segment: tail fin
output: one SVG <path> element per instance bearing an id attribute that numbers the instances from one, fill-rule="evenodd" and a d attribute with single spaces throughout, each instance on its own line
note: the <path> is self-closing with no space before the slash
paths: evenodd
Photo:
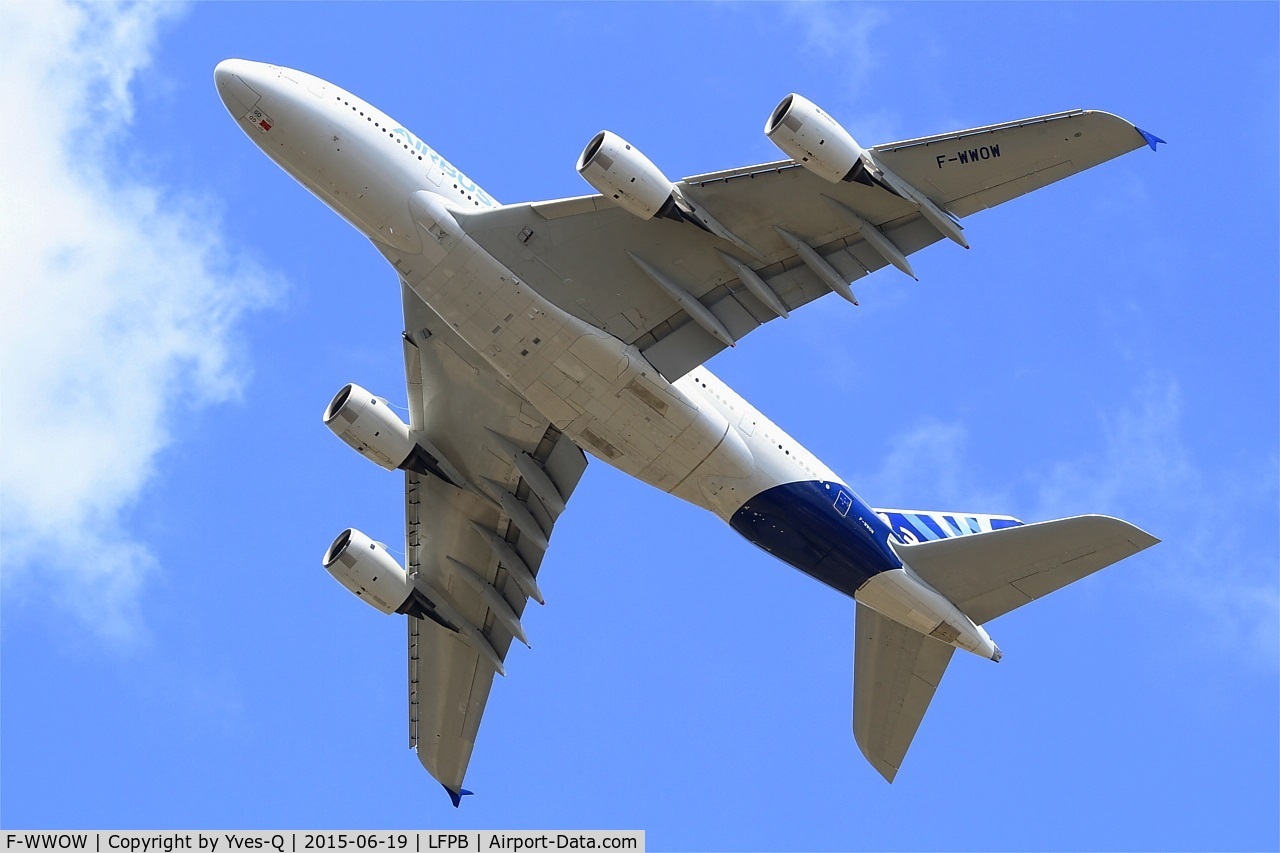
<path id="1" fill-rule="evenodd" d="M 928 541 L 900 544 L 890 539 L 894 551 L 922 579 L 980 625 L 1157 543 L 1159 539 L 1122 520 L 1095 514 L 1025 525 L 1009 517 L 877 510 L 897 530 L 901 522 L 940 534 Z M 853 730 L 859 748 L 876 769 L 892 783 L 954 651 L 953 647 L 902 625 L 858 603 L 856 614 Z M 997 528 L 995 521 L 1010 522 Z"/>
<path id="2" fill-rule="evenodd" d="M 951 538 L 995 531 L 1023 525 L 1020 520 L 1011 516 L 983 514 L 893 509 L 875 509 L 874 511 L 902 541 L 912 543 Z"/>

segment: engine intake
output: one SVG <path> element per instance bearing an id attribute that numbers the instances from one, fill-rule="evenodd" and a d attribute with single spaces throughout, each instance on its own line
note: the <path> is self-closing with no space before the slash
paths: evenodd
<path id="1" fill-rule="evenodd" d="M 340 534 L 328 548 L 322 560 L 323 567 L 347 589 L 380 611 L 387 614 L 401 612 L 413 600 L 414 586 L 401 566 L 384 548 L 357 529 L 347 529 Z"/>
<path id="2" fill-rule="evenodd" d="M 348 590 L 384 614 L 398 613 L 433 621 L 468 643 L 494 667 L 495 671 L 505 675 L 502 658 L 482 631 L 472 624 L 439 593 L 428 586 L 420 588 L 380 543 L 375 542 L 358 530 L 350 528 L 341 533 L 328 548 L 322 560 L 324 568 Z"/>
<path id="3" fill-rule="evenodd" d="M 380 543 L 375 542 L 359 530 L 349 528 L 341 533 L 328 548 L 322 560 L 323 567 L 348 590 L 384 614 L 399 613 L 432 620 L 451 631 L 458 632 L 460 628 L 438 612 L 439 606 L 418 588 L 399 564 Z"/>
<path id="4" fill-rule="evenodd" d="M 616 134 L 606 130 L 596 134 L 584 149 L 576 164 L 577 172 L 594 188 L 632 214 L 646 220 L 665 215 L 675 206 L 675 186 L 648 158 Z"/>
<path id="5" fill-rule="evenodd" d="M 324 423 L 344 442 L 385 469 L 394 470 L 404 465 L 415 445 L 408 427 L 387 405 L 361 386 L 352 383 L 343 387 L 330 402 L 323 416 Z"/>
<path id="6" fill-rule="evenodd" d="M 861 172 L 860 168 L 867 153 L 843 127 L 811 101 L 793 92 L 786 96 L 773 111 L 764 128 L 765 135 L 787 155 L 813 173 L 832 183 L 857 180 Z"/>
<path id="7" fill-rule="evenodd" d="M 338 392 L 325 410 L 323 420 L 332 432 L 357 451 L 387 470 L 403 469 L 436 476 L 452 485 L 461 486 L 462 480 L 456 469 L 445 460 L 440 451 L 422 435 L 412 436 L 408 427 L 385 402 L 357 384 L 349 383 Z"/>

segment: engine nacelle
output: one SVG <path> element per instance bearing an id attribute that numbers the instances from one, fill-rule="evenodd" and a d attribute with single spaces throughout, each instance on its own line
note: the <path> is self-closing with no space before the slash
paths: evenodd
<path id="1" fill-rule="evenodd" d="M 343 387 L 327 406 L 323 417 L 324 423 L 347 444 L 385 469 L 394 470 L 403 466 L 416 446 L 408 427 L 388 406 L 365 389 L 353 383 Z"/>
<path id="2" fill-rule="evenodd" d="M 853 179 L 866 152 L 841 125 L 809 100 L 795 93 L 786 96 L 773 111 L 764 128 L 765 135 L 786 154 L 813 173 L 832 183 Z"/>
<path id="3" fill-rule="evenodd" d="M 347 589 L 383 613 L 404 612 L 414 597 L 414 585 L 398 562 L 380 545 L 358 530 L 348 528 L 336 538 L 324 555 L 322 563 L 326 570 Z"/>
<path id="4" fill-rule="evenodd" d="M 425 591 L 417 587 L 397 561 L 380 545 L 358 530 L 348 529 L 341 533 L 329 547 L 321 561 L 325 569 L 346 588 L 384 614 L 396 613 L 433 621 L 447 630 L 456 634 L 490 662 L 497 672 L 505 675 L 502 658 L 482 631 L 472 624 L 443 597 L 428 586 Z M 518 633 L 522 634 L 517 617 L 511 612 Z"/>
<path id="5" fill-rule="evenodd" d="M 674 203 L 674 184 L 644 155 L 620 137 L 608 131 L 600 131 L 587 145 L 577 162 L 577 171 L 591 186 L 632 214 L 646 220 L 665 213 Z"/>

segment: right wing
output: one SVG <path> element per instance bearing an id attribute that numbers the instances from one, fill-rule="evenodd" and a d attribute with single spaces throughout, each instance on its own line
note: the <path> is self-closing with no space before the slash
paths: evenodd
<path id="1" fill-rule="evenodd" d="M 954 651 L 954 647 L 910 629 L 859 603 L 856 607 L 853 728 L 856 742 L 867 759 L 891 783 L 913 739 Z"/>
<path id="2" fill-rule="evenodd" d="M 677 184 L 680 191 L 761 256 L 755 259 L 739 245 L 687 222 L 639 219 L 600 195 L 514 205 L 456 216 L 466 232 L 506 267 L 564 310 L 640 349 L 653 366 L 673 381 L 727 346 L 692 315 L 686 305 L 639 267 L 628 252 L 673 282 L 714 316 L 734 341 L 778 315 L 749 291 L 738 269 L 729 267 L 721 252 L 749 266 L 789 311 L 828 293 L 831 289 L 774 228 L 783 228 L 813 248 L 848 283 L 888 264 L 886 257 L 867 241 L 851 213 L 872 224 L 906 256 L 943 238 L 914 205 L 881 186 L 855 182 L 829 183 L 789 160 L 689 177 Z M 1087 169 L 1146 144 L 1144 134 L 1126 120 L 1104 112 L 1078 110 L 873 147 L 879 162 L 955 217 L 964 217 Z"/>
<path id="3" fill-rule="evenodd" d="M 451 632 L 432 621 L 409 617 L 409 736 L 423 766 L 448 790 L 456 806 L 497 665 L 505 658 L 530 592 L 539 597 L 536 578 L 554 522 L 586 468 L 585 454 L 500 379 L 402 282 L 405 323 L 404 346 L 412 432 L 441 453 L 448 475 L 460 481 L 456 487 L 437 477 L 406 472 L 406 568 L 414 583 L 458 612 L 480 637 Z"/>
<path id="4" fill-rule="evenodd" d="M 977 624 L 982 624 L 1160 542 L 1157 538 L 1122 520 L 1100 515 L 1086 515 L 913 544 L 889 543 L 898 556 L 927 583 L 951 601 Z"/>

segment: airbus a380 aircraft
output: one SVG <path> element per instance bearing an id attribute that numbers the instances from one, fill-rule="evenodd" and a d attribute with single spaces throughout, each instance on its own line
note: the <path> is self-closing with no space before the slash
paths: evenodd
<path id="1" fill-rule="evenodd" d="M 858 746 L 877 770 L 892 782 L 955 648 L 998 662 L 1002 653 L 983 626 L 993 619 L 1159 541 L 1118 518 L 1086 516 L 1028 524 L 1007 516 L 871 508 L 829 468 L 708 371 L 703 362 L 760 326 L 832 291 L 856 306 L 852 281 L 888 265 L 914 277 L 907 255 L 944 238 L 968 247 L 958 220 L 1160 139 L 1111 114 L 1077 110 L 864 149 L 813 102 L 791 93 L 770 113 L 764 131 L 791 159 L 671 181 L 636 148 L 607 130 L 590 139 L 576 167 L 600 195 L 502 206 L 410 131 L 364 100 L 318 77 L 275 65 L 227 59 L 214 70 L 219 96 L 242 130 L 278 165 L 371 240 L 399 276 L 404 312 L 403 345 L 411 421 L 406 426 L 382 399 L 353 383 L 338 391 L 323 420 L 344 441 L 385 469 L 406 471 L 406 568 L 363 532 L 347 529 L 329 546 L 322 563 L 339 582 L 378 610 L 408 616 L 410 744 L 457 805 L 489 690 L 514 638 L 527 643 L 521 617 L 528 599 L 543 601 L 537 577 L 553 529 L 591 456 L 717 515 L 746 539 L 856 601 L 853 729 Z"/>

